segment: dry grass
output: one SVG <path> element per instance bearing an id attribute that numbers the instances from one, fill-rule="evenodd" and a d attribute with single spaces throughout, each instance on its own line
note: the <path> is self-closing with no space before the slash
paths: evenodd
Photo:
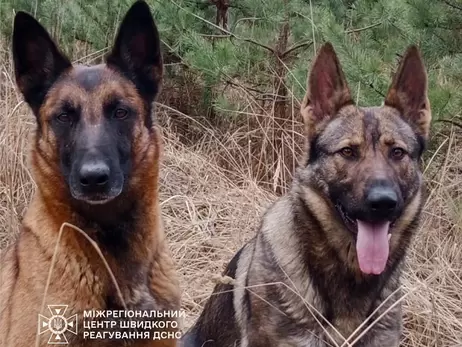
<path id="1" fill-rule="evenodd" d="M 237 142 L 242 133 L 236 132 L 225 141 L 216 139 L 213 129 L 207 129 L 202 139 L 194 148 L 183 146 L 168 125 L 168 114 L 165 108 L 160 117 L 163 121 L 165 144 L 161 180 L 161 196 L 164 219 L 172 251 L 177 262 L 183 289 L 183 304 L 188 313 L 187 326 L 193 322 L 211 291 L 215 280 L 237 249 L 254 234 L 264 210 L 277 197 L 269 191 L 264 189 L 252 179 L 252 172 L 246 168 L 234 169 L 232 174 L 216 163 L 229 160 L 233 169 L 232 154 L 225 148 Z M 442 136 L 441 146 L 428 166 L 426 176 L 429 188 L 429 198 L 426 204 L 422 224 L 409 255 L 403 283 L 404 291 L 407 295 L 405 302 L 405 329 L 403 346 L 413 347 L 422 346 L 462 346 L 462 161 L 459 149 L 462 139 L 459 133 Z M 28 136 L 35 121 L 14 88 L 10 65 L 4 61 L 0 64 L 0 247 L 4 247 L 12 235 L 18 232 L 21 217 L 35 188 L 26 160 Z M 244 147 L 240 150 L 244 153 L 248 150 Z"/>

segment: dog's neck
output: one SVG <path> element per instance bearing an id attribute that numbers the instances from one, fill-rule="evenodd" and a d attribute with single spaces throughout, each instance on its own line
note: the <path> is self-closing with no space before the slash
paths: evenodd
<path id="1" fill-rule="evenodd" d="M 134 258 L 130 248 L 135 248 L 139 251 L 139 246 L 149 244 L 155 243 L 159 232 L 163 233 L 160 227 L 160 210 L 157 195 L 157 173 L 152 178 L 152 172 L 139 178 L 146 188 L 132 187 L 114 200 L 102 205 L 90 205 L 73 199 L 67 194 L 50 196 L 48 189 L 37 191 L 33 202 L 28 209 L 25 218 L 25 223 L 30 218 L 40 218 L 45 230 L 41 230 L 43 236 L 57 237 L 63 223 L 69 223 L 82 230 L 96 242 L 103 252 L 119 258 L 124 255 Z M 70 233 L 83 240 L 83 236 L 75 230 L 71 232 L 66 231 L 66 235 Z M 40 186 L 48 186 L 60 183 L 41 184 Z M 87 246 L 81 246 L 85 250 Z M 143 254 L 144 258 L 149 254 Z"/>
<path id="2" fill-rule="evenodd" d="M 355 262 L 354 242 L 349 244 L 341 237 L 337 238 L 327 235 L 329 231 L 319 214 L 323 208 L 330 209 L 328 205 L 319 201 L 313 206 L 313 192 L 309 192 L 310 198 L 306 199 L 307 193 L 298 191 L 291 194 L 295 202 L 294 207 L 295 211 L 294 228 L 299 241 L 301 256 L 314 286 L 319 294 L 323 297 L 325 302 L 342 302 L 342 305 L 330 305 L 326 312 L 327 316 L 340 316 L 343 312 L 333 312 L 331 308 L 336 307 L 346 312 L 359 308 L 369 315 L 377 302 L 383 300 L 383 292 L 396 289 L 399 283 L 389 280 L 392 274 L 401 270 L 396 268 L 397 262 L 392 263 L 380 276 L 363 275 Z M 332 211 L 328 214 L 322 213 L 323 216 L 332 216 Z M 310 244 L 316 244 L 316 248 L 310 247 Z M 329 224 L 333 224 L 330 219 Z"/>

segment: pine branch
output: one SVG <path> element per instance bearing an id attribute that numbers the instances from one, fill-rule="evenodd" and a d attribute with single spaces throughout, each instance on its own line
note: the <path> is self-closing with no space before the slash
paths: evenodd
<path id="1" fill-rule="evenodd" d="M 172 3 L 182 10 L 186 11 L 187 12 L 196 18 L 201 20 L 219 30 L 224 33 L 229 35 L 233 38 L 243 41 L 251 43 L 259 46 L 273 53 L 274 55 L 275 51 L 272 48 L 256 41 L 252 39 L 244 38 L 240 37 L 233 33 L 209 21 L 189 11 L 188 11 L 182 7 L 174 1 L 171 1 Z"/>
<path id="2" fill-rule="evenodd" d="M 226 35 L 212 34 L 198 34 L 198 36 L 209 38 L 230 38 L 231 36 L 232 35 L 228 35 L 224 34 Z"/>
<path id="3" fill-rule="evenodd" d="M 442 25 L 443 24 L 433 24 L 425 23 L 425 27 L 428 28 L 434 29 L 451 30 L 460 30 L 462 29 L 462 25 L 460 26 L 451 27 Z"/>
<path id="4" fill-rule="evenodd" d="M 369 83 L 369 87 L 377 93 L 384 98 L 387 96 L 379 90 L 371 83 Z"/>
<path id="5" fill-rule="evenodd" d="M 382 22 L 377 22 L 379 23 L 372 24 L 368 26 L 361 28 L 347 30 L 345 31 L 347 34 L 360 32 L 363 31 L 376 27 L 382 25 Z"/>
<path id="6" fill-rule="evenodd" d="M 227 77 L 229 78 L 225 80 L 226 83 L 233 86 L 241 88 L 249 92 L 253 92 L 262 95 L 266 94 L 266 92 L 256 89 L 251 87 L 245 86 L 240 83 L 233 82 L 226 74 L 222 74 Z"/>
<path id="7" fill-rule="evenodd" d="M 462 11 L 462 7 L 459 6 L 454 4 L 447 0 L 443 0 L 444 3 L 453 8 L 458 10 Z"/>
<path id="8" fill-rule="evenodd" d="M 208 2 L 196 2 L 196 6 L 197 5 L 199 9 L 203 10 L 208 8 L 209 7 L 213 6 L 213 4 Z"/>
<path id="9" fill-rule="evenodd" d="M 261 20 L 261 18 L 255 17 L 243 17 L 245 18 L 241 18 L 237 20 L 236 20 L 235 24 L 234 22 L 233 30 L 235 30 L 240 22 L 251 21 Z"/>

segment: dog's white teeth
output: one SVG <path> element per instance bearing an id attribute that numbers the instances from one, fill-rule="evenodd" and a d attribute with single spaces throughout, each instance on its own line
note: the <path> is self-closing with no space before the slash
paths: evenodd
<path id="1" fill-rule="evenodd" d="M 391 236 L 392 236 L 390 232 L 388 235 L 388 242 L 390 242 Z"/>

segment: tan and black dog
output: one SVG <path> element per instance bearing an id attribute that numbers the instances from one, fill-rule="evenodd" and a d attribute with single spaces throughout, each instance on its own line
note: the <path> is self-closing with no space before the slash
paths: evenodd
<path id="1" fill-rule="evenodd" d="M 138 0 L 126 14 L 120 27 L 113 47 L 104 64 L 92 66 L 74 66 L 59 50 L 45 29 L 31 16 L 23 12 L 18 12 L 14 20 L 13 55 L 17 85 L 34 114 L 37 125 L 32 141 L 30 160 L 37 191 L 24 217 L 21 233 L 15 243 L 3 252 L 0 265 L 0 345 L 4 347 L 27 346 L 47 346 L 50 338 L 66 339 L 69 346 L 176 346 L 176 339 L 152 340 L 140 335 L 113 335 L 113 340 L 93 338 L 84 339 L 82 331 L 57 337 L 49 334 L 62 330 L 66 323 L 58 319 L 50 325 L 50 332 L 38 336 L 38 314 L 49 315 L 48 305 L 67 305 L 68 315 L 76 314 L 81 325 L 83 310 L 115 310 L 152 311 L 179 310 L 180 292 L 175 270 L 162 226 L 158 192 L 159 159 L 161 151 L 160 133 L 152 117 L 153 103 L 161 85 L 163 70 L 159 36 L 148 5 Z M 87 239 L 70 227 L 64 229 L 47 289 L 47 281 L 60 229 L 64 222 L 77 226 L 99 246 L 120 288 L 121 296 L 101 258 Z"/>
<path id="2" fill-rule="evenodd" d="M 402 328 L 402 313 L 398 300 L 402 262 L 418 223 L 422 204 L 421 191 L 422 180 L 419 162 L 429 134 L 431 115 L 427 92 L 427 75 L 419 51 L 414 45 L 406 51 L 382 107 L 356 107 L 332 44 L 326 43 L 320 50 L 313 64 L 301 112 L 305 123 L 306 149 L 303 164 L 298 168 L 290 191 L 274 203 L 265 214 L 258 234 L 238 252 L 228 266 L 225 275 L 234 279 L 233 284 L 218 284 L 197 322 L 184 337 L 183 344 L 188 347 L 310 347 L 341 346 L 386 347 L 398 347 Z M 370 323 L 387 311 L 378 322 Z M 362 328 L 357 328 L 369 318 Z"/>

